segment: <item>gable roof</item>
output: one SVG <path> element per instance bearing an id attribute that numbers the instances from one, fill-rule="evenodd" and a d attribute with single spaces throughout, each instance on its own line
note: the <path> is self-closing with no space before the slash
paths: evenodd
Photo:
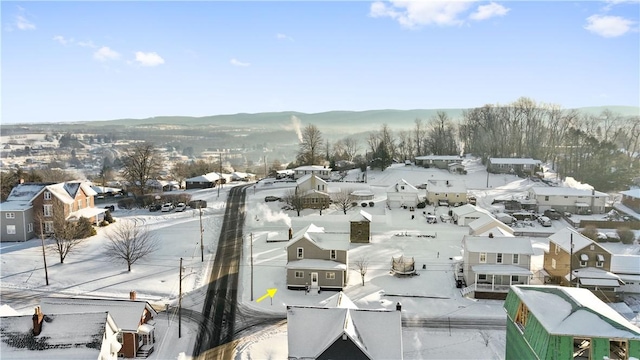
<path id="1" fill-rule="evenodd" d="M 98 359 L 99 357 L 107 324 L 111 324 L 114 332 L 117 330 L 107 311 L 94 313 L 58 314 L 46 314 L 42 322 L 41 334 L 34 336 L 32 332 L 33 324 L 32 315 L 1 317 L 2 329 L 0 336 L 0 352 L 3 358 L 18 359 L 32 359 L 36 358 L 45 359 Z"/>
<path id="2" fill-rule="evenodd" d="M 489 158 L 489 161 L 493 164 L 504 164 L 533 165 L 537 165 L 543 163 L 539 160 L 537 160 L 530 158 Z"/>
<path id="3" fill-rule="evenodd" d="M 512 285 L 511 290 L 528 308 L 538 321 L 550 334 L 563 335 L 575 335 L 588 337 L 640 339 L 640 329 L 633 325 L 617 312 L 597 297 L 589 289 L 547 285 L 543 286 L 529 285 Z"/>
<path id="4" fill-rule="evenodd" d="M 387 188 L 387 193 L 403 192 L 408 193 L 416 193 L 416 195 L 419 191 L 417 188 L 410 184 L 405 180 L 404 179 L 400 179 L 396 184 L 392 185 Z M 403 189 L 399 188 L 402 186 L 406 187 Z"/>
<path id="5" fill-rule="evenodd" d="M 91 187 L 90 183 L 86 182 L 63 182 L 65 183 L 60 183 L 49 185 L 45 188 L 49 191 L 57 198 L 61 201 L 67 204 L 73 203 L 78 193 L 81 189 L 87 196 L 94 196 L 97 194 Z"/>
<path id="6" fill-rule="evenodd" d="M 402 359 L 402 338 L 401 315 L 400 311 L 373 310 L 339 307 L 317 307 L 287 306 L 287 330 L 289 359 L 306 359 L 317 358 L 336 341 L 342 341 L 343 336 L 349 338 L 366 355 L 371 359 Z"/>
<path id="7" fill-rule="evenodd" d="M 350 245 L 348 234 L 336 233 L 325 233 L 324 229 L 313 224 L 310 224 L 294 234 L 291 240 L 287 244 L 286 248 L 292 246 L 300 240 L 305 239 L 316 245 L 319 248 L 325 250 L 348 250 Z"/>
<path id="8" fill-rule="evenodd" d="M 329 171 L 333 170 L 331 168 L 320 165 L 308 165 L 304 166 L 300 166 L 294 169 L 296 171 L 318 171 L 325 170 Z"/>
<path id="9" fill-rule="evenodd" d="M 631 197 L 636 198 L 640 198 L 640 188 L 636 188 L 636 189 L 627 190 L 625 191 L 621 191 L 620 194 Z"/>
<path id="10" fill-rule="evenodd" d="M 300 185 L 309 181 L 319 182 L 324 184 L 325 185 L 329 184 L 323 179 L 314 174 L 307 174 L 303 176 L 296 180 L 296 185 Z"/>
<path id="11" fill-rule="evenodd" d="M 483 229 L 489 230 L 491 228 L 495 228 L 495 227 L 499 228 L 504 232 L 508 233 L 513 234 L 513 229 L 499 220 L 494 218 L 490 215 L 482 214 L 479 218 L 469 223 L 468 225 L 470 229 L 470 234 L 476 235 L 480 235 L 478 232 Z"/>
<path id="12" fill-rule="evenodd" d="M 187 182 L 214 182 L 220 179 L 220 175 L 219 174 L 215 172 L 211 172 L 206 174 L 190 178 L 185 180 Z"/>
<path id="13" fill-rule="evenodd" d="M 140 300 L 114 300 L 102 299 L 80 298 L 46 297 L 41 300 L 42 311 L 46 314 L 49 313 L 64 314 L 107 311 L 113 318 L 119 329 L 129 332 L 136 332 L 145 309 L 152 313 L 152 317 L 156 317 L 157 313 L 148 302 Z"/>
<path id="14" fill-rule="evenodd" d="M 372 220 L 372 215 L 367 212 L 363 210 L 360 210 L 359 212 L 351 216 L 350 221 L 351 222 L 371 222 Z"/>
<path id="15" fill-rule="evenodd" d="M 594 244 L 601 248 L 604 251 L 611 253 L 599 245 L 594 241 L 588 238 L 576 231 L 567 227 L 566 227 L 549 236 L 549 240 L 560 246 L 563 250 L 567 252 L 571 252 L 571 244 L 573 241 L 573 252 L 579 251 L 585 248 L 590 245 Z"/>
<path id="16" fill-rule="evenodd" d="M 426 188 L 427 192 L 460 193 L 466 192 L 467 188 L 464 182 L 459 180 L 428 180 L 426 184 Z"/>
<path id="17" fill-rule="evenodd" d="M 531 239 L 527 237 L 492 237 L 465 235 L 463 239 L 464 247 L 464 251 L 475 252 L 501 253 L 533 255 L 534 253 L 531 243 Z"/>
<path id="18" fill-rule="evenodd" d="M 620 255 L 616 254 L 611 256 L 611 260 L 610 271 L 617 274 L 629 274 L 640 275 L 640 255 Z"/>
<path id="19" fill-rule="evenodd" d="M 455 155 L 427 155 L 425 156 L 419 156 L 415 157 L 415 160 L 425 160 L 444 161 L 463 161 L 462 157 Z"/>
<path id="20" fill-rule="evenodd" d="M 535 195 L 546 196 L 560 195 L 565 196 L 578 196 L 593 197 L 607 197 L 608 194 L 594 190 L 580 189 L 568 187 L 560 187 L 538 186 L 532 186 L 530 189 Z"/>
<path id="21" fill-rule="evenodd" d="M 19 184 L 12 189 L 8 197 L 7 196 L 7 201 L 17 201 L 30 202 L 43 191 L 48 185 L 52 185 L 52 183 L 22 183 L 24 184 Z"/>
<path id="22" fill-rule="evenodd" d="M 489 211 L 483 208 L 470 204 L 467 204 L 460 206 L 452 209 L 452 213 L 457 215 L 458 217 L 462 216 L 476 212 L 478 212 L 489 215 L 491 214 Z"/>

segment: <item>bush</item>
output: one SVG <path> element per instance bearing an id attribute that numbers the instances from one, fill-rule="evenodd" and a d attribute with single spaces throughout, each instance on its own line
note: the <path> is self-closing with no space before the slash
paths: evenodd
<path id="1" fill-rule="evenodd" d="M 367 203 L 366 202 L 362 202 L 364 203 L 361 203 L 362 208 L 363 207 L 367 207 Z"/>
<path id="2" fill-rule="evenodd" d="M 105 213 L 104 221 L 108 222 L 109 224 L 114 222 L 115 221 L 112 216 L 111 211 L 107 210 Z"/>
<path id="3" fill-rule="evenodd" d="M 102 227 L 104 227 L 109 225 L 110 223 L 108 221 L 104 220 L 100 223 L 101 228 Z"/>
<path id="4" fill-rule="evenodd" d="M 117 202 L 118 207 L 122 209 L 127 209 L 129 210 L 133 208 L 135 203 L 135 199 L 131 198 L 124 198 L 126 199 L 122 199 Z"/>
<path id="5" fill-rule="evenodd" d="M 359 204 L 356 202 L 352 202 L 351 205 L 353 207 L 355 207 Z"/>
<path id="6" fill-rule="evenodd" d="M 370 201 L 372 202 L 369 202 L 369 207 L 374 207 L 374 202 Z"/>
<path id="7" fill-rule="evenodd" d="M 598 232 L 597 228 L 593 225 L 587 225 L 581 232 L 581 234 L 590 239 L 595 241 L 598 240 Z"/>
<path id="8" fill-rule="evenodd" d="M 93 227 L 91 223 L 88 218 L 82 217 L 81 217 L 76 224 L 72 225 L 77 227 L 77 238 L 80 239 L 86 238 L 97 234 L 96 230 Z"/>
<path id="9" fill-rule="evenodd" d="M 624 244 L 632 244 L 634 240 L 635 236 L 633 231 L 628 228 L 621 228 L 616 230 L 621 242 Z"/>
<path id="10" fill-rule="evenodd" d="M 425 208 L 427 204 L 425 203 L 427 202 L 421 202 L 419 203 L 418 203 L 416 207 L 419 209 L 421 209 Z"/>

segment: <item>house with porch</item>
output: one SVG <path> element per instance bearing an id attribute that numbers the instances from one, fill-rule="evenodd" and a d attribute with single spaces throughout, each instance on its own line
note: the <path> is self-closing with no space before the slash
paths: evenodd
<path id="1" fill-rule="evenodd" d="M 430 168 L 449 169 L 449 165 L 455 163 L 462 163 L 463 158 L 457 155 L 428 155 L 424 156 L 419 156 L 415 157 L 415 162 L 417 166 L 422 166 L 426 168 Z"/>
<path id="2" fill-rule="evenodd" d="M 117 337 L 122 346 L 117 355 L 127 358 L 148 357 L 154 350 L 156 341 L 155 332 L 155 319 L 157 313 L 150 304 L 146 301 L 136 299 L 135 292 L 131 292 L 129 300 L 110 299 L 82 298 L 47 297 L 41 300 L 41 307 L 46 314 L 81 314 L 91 312 L 105 312 L 110 315 L 117 326 L 118 332 Z"/>
<path id="3" fill-rule="evenodd" d="M 0 205 L 0 215 L 2 219 L 2 231 L 0 241 L 25 241 L 37 236 L 42 232 L 49 235 L 54 232 L 54 221 L 77 221 L 82 217 L 89 219 L 93 224 L 98 225 L 104 218 L 106 210 L 95 207 L 94 198 L 96 194 L 89 182 L 70 181 L 62 183 L 22 183 L 13 188 L 6 201 Z"/>
<path id="4" fill-rule="evenodd" d="M 328 167 L 319 165 L 307 165 L 305 166 L 301 166 L 294 169 L 293 177 L 295 180 L 299 179 L 304 176 L 312 174 L 324 180 L 329 180 L 332 169 Z"/>
<path id="5" fill-rule="evenodd" d="M 108 312 L 56 313 L 45 313 L 37 306 L 33 315 L 0 316 L 0 353 L 3 359 L 27 359 L 70 360 L 76 359 L 117 360 L 121 346 L 117 338 L 118 328 L 114 320 Z"/>
<path id="6" fill-rule="evenodd" d="M 403 360 L 401 307 L 397 306 L 395 310 L 380 310 L 360 309 L 341 292 L 327 299 L 324 306 L 287 306 L 287 332 L 288 360 L 317 359 L 384 360 L 392 359 Z"/>
<path id="7" fill-rule="evenodd" d="M 329 207 L 331 198 L 328 192 L 328 183 L 321 178 L 313 174 L 309 174 L 296 179 L 296 186 L 295 190 L 296 194 L 302 197 L 303 208 L 322 209 L 328 209 Z"/>
<path id="8" fill-rule="evenodd" d="M 544 252 L 543 271 L 545 283 L 573 287 L 583 287 L 591 290 L 605 302 L 614 302 L 621 301 L 620 287 L 623 283 L 619 276 L 611 272 L 612 253 L 599 244 L 576 231 L 567 227 L 549 236 L 549 250 Z"/>
<path id="9" fill-rule="evenodd" d="M 497 299 L 505 299 L 511 285 L 518 284 L 529 284 L 530 278 L 533 274 L 531 270 L 531 256 L 534 254 L 530 237 L 480 236 L 465 235 L 463 239 L 463 260 L 462 271 L 464 280 L 467 287 L 464 292 L 471 294 L 474 298 Z"/>
<path id="10" fill-rule="evenodd" d="M 565 187 L 533 186 L 528 190 L 528 197 L 536 202 L 536 212 L 541 213 L 552 208 L 562 213 L 567 212 L 584 215 L 587 214 L 601 214 L 605 213 L 605 206 L 608 198 L 608 194 L 594 190 L 580 189 Z"/>
<path id="11" fill-rule="evenodd" d="M 349 235 L 345 233 L 325 233 L 324 228 L 311 224 L 292 235 L 286 246 L 287 257 L 286 272 L 286 281 L 288 289 L 302 289 L 307 291 L 334 290 L 342 290 L 347 283 Z"/>
<path id="12" fill-rule="evenodd" d="M 504 308 L 507 314 L 505 359 L 636 359 L 640 353 L 640 329 L 598 298 L 589 289 L 544 285 L 513 285 L 510 290 L 504 303 Z"/>
<path id="13" fill-rule="evenodd" d="M 442 205 L 466 204 L 468 200 L 467 197 L 467 188 L 464 181 L 456 179 L 446 179 L 442 180 L 428 180 L 426 183 L 426 198 L 429 204 Z"/>
<path id="14" fill-rule="evenodd" d="M 489 173 L 501 173 L 521 175 L 533 175 L 537 167 L 541 165 L 542 161 L 529 158 L 488 158 L 487 169 Z"/>
<path id="15" fill-rule="evenodd" d="M 397 183 L 387 188 L 386 192 L 387 196 L 386 204 L 390 208 L 395 208 L 406 207 L 415 208 L 420 201 L 419 196 L 419 190 L 414 186 L 410 184 L 404 179 L 400 179 Z"/>

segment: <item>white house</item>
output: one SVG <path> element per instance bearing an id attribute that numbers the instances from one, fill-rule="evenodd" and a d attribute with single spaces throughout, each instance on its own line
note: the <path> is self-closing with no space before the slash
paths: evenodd
<path id="1" fill-rule="evenodd" d="M 330 203 L 330 196 L 328 193 L 328 183 L 321 178 L 313 174 L 308 174 L 296 180 L 296 189 L 295 187 L 296 194 L 300 195 L 303 199 L 303 208 L 320 208 L 325 209 L 329 207 Z"/>
<path id="2" fill-rule="evenodd" d="M 423 156 L 419 156 L 415 157 L 416 166 L 417 165 L 429 168 L 432 167 L 443 169 L 449 169 L 449 164 L 456 163 L 461 163 L 463 159 L 457 155 L 427 155 Z"/>
<path id="3" fill-rule="evenodd" d="M 387 188 L 387 205 L 391 208 L 396 208 L 405 206 L 410 207 L 414 207 L 420 202 L 419 197 L 419 190 L 415 187 L 403 179 L 401 179 L 395 184 Z"/>
<path id="4" fill-rule="evenodd" d="M 294 179 L 298 179 L 306 175 L 312 174 L 317 176 L 325 180 L 329 180 L 332 169 L 325 166 L 315 165 L 308 165 L 306 166 L 301 166 L 294 169 Z"/>
<path id="5" fill-rule="evenodd" d="M 483 216 L 491 216 L 491 213 L 487 210 L 477 206 L 469 204 L 466 204 L 461 206 L 453 208 L 452 211 L 452 218 L 455 223 L 460 226 L 468 226 L 472 222 L 478 219 Z"/>
<path id="6" fill-rule="evenodd" d="M 620 286 L 620 292 L 629 293 L 640 294 L 640 255 L 624 255 L 614 254 L 611 258 L 611 264 L 610 271 L 620 277 L 620 278 L 625 284 Z"/>
<path id="7" fill-rule="evenodd" d="M 447 205 L 459 203 L 467 203 L 467 188 L 463 180 L 445 179 L 443 180 L 428 180 L 426 183 L 426 199 L 431 204 L 437 204 L 442 203 L 443 205 Z"/>
<path id="8" fill-rule="evenodd" d="M 535 200 L 537 205 L 537 212 L 540 213 L 552 208 L 561 212 L 569 212 L 577 214 L 601 214 L 605 212 L 605 206 L 608 196 L 606 193 L 601 192 L 594 190 L 580 189 L 565 187 L 532 186 L 529 190 L 529 197 Z"/>
<path id="9" fill-rule="evenodd" d="M 510 227 L 499 220 L 489 215 L 482 215 L 481 217 L 475 220 L 468 224 L 469 228 L 469 234 L 479 236 L 489 236 L 489 234 L 493 234 L 495 236 L 501 236 L 510 237 L 514 236 L 514 230 Z"/>

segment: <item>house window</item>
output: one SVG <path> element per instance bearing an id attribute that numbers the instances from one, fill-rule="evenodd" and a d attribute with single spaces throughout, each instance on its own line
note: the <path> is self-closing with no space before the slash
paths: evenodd
<path id="1" fill-rule="evenodd" d="M 511 283 L 518 283 L 519 279 L 519 276 L 517 275 L 512 275 L 511 278 Z"/>
<path id="2" fill-rule="evenodd" d="M 333 272 L 327 272 L 326 275 L 326 279 L 329 280 L 335 280 L 335 273 Z"/>
<path id="3" fill-rule="evenodd" d="M 336 260 L 337 258 L 337 254 L 336 250 L 330 250 L 330 259 L 332 260 Z"/>
<path id="4" fill-rule="evenodd" d="M 54 228 L 53 223 L 52 221 L 46 221 L 48 222 L 44 222 L 44 232 L 48 234 L 52 233 L 54 232 Z"/>
<path id="5" fill-rule="evenodd" d="M 15 213 L 11 212 L 7 212 L 9 213 L 6 213 L 6 219 L 15 219 Z"/>
<path id="6" fill-rule="evenodd" d="M 513 264 L 519 264 L 519 254 L 513 254 L 512 261 Z"/>
<path id="7" fill-rule="evenodd" d="M 303 259 L 304 257 L 304 248 L 300 247 L 298 247 L 297 250 L 297 258 L 299 259 Z"/>
<path id="8" fill-rule="evenodd" d="M 580 257 L 580 267 L 586 267 L 588 262 L 589 258 L 587 254 L 581 254 Z"/>
<path id="9" fill-rule="evenodd" d="M 596 257 L 596 267 L 603 267 L 604 265 L 605 260 L 604 255 L 600 254 L 597 254 Z"/>
<path id="10" fill-rule="evenodd" d="M 610 340 L 610 352 L 609 359 L 620 359 L 625 360 L 629 359 L 628 352 L 628 340 Z"/>
<path id="11" fill-rule="evenodd" d="M 51 193 L 49 191 L 45 191 L 44 194 L 44 200 L 51 200 Z"/>
<path id="12" fill-rule="evenodd" d="M 482 263 L 486 263 L 487 258 L 487 254 L 483 252 L 482 251 L 479 255 L 479 262 Z"/>
<path id="13" fill-rule="evenodd" d="M 81 209 L 82 207 L 82 199 L 78 199 L 77 202 L 78 209 Z"/>
<path id="14" fill-rule="evenodd" d="M 48 204 L 43 206 L 43 215 L 46 217 L 51 217 L 52 215 L 52 205 Z"/>
<path id="15" fill-rule="evenodd" d="M 591 359 L 591 339 L 589 338 L 574 337 L 573 342 L 573 359 Z"/>
<path id="16" fill-rule="evenodd" d="M 501 253 L 497 253 L 496 256 L 496 263 L 498 264 L 502 264 L 503 262 L 503 254 Z"/>
<path id="17" fill-rule="evenodd" d="M 10 235 L 16 234 L 16 226 L 14 225 L 7 225 L 6 228 L 6 233 Z"/>
<path id="18" fill-rule="evenodd" d="M 554 269 L 556 269 L 556 259 L 551 259 L 551 267 Z"/>
<path id="19" fill-rule="evenodd" d="M 478 274 L 478 281 L 486 281 L 487 279 L 487 275 L 485 274 Z"/>
<path id="20" fill-rule="evenodd" d="M 84 207 L 90 207 L 90 198 L 86 198 L 86 206 Z"/>
<path id="21" fill-rule="evenodd" d="M 27 231 L 28 233 L 33 232 L 33 223 L 28 223 L 27 226 Z"/>
<path id="22" fill-rule="evenodd" d="M 517 312 L 516 311 L 515 322 L 516 326 L 520 329 L 521 332 L 524 332 L 524 327 L 525 329 L 528 319 L 529 311 L 527 306 L 522 302 L 520 302 Z"/>
<path id="23" fill-rule="evenodd" d="M 555 255 L 558 255 L 560 250 L 560 247 L 556 244 L 554 244 L 554 251 Z"/>
<path id="24" fill-rule="evenodd" d="M 593 245 L 590 245 L 590 250 L 593 250 L 591 251 L 595 250 L 595 245 L 591 244 Z"/>
<path id="25" fill-rule="evenodd" d="M 295 278 L 304 278 L 304 272 L 302 271 L 295 271 Z"/>
<path id="26" fill-rule="evenodd" d="M 544 198 L 545 201 L 549 201 L 549 196 L 545 196 L 545 200 Z"/>

